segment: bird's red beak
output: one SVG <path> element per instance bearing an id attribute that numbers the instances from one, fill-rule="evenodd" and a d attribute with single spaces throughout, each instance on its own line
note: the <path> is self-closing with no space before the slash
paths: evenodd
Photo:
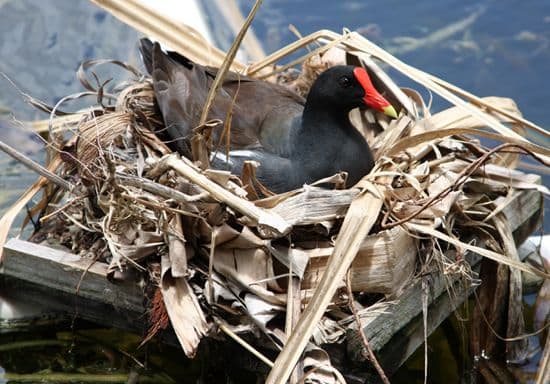
<path id="1" fill-rule="evenodd" d="M 396 119 L 397 115 L 395 108 L 375 89 L 369 76 L 365 69 L 360 67 L 358 67 L 353 70 L 354 75 L 365 91 L 365 95 L 363 99 L 364 103 L 369 107 L 382 112 L 387 115 Z"/>

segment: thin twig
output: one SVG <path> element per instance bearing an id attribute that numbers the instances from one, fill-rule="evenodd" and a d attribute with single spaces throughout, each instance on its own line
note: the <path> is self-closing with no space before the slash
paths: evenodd
<path id="1" fill-rule="evenodd" d="M 243 347 L 250 352 L 260 360 L 270 367 L 273 367 L 274 363 L 265 356 L 258 351 L 248 343 L 232 331 L 230 328 L 220 321 L 217 321 L 217 324 L 220 330 L 230 337 Z"/>
<path id="2" fill-rule="evenodd" d="M 73 184 L 65 180 L 60 177 L 26 156 L 0 140 L 0 149 L 10 156 L 24 165 L 28 168 L 34 171 L 40 175 L 44 177 L 53 183 L 66 190 L 70 191 L 74 188 Z"/>
<path id="3" fill-rule="evenodd" d="M 347 273 L 346 279 L 346 283 L 348 298 L 348 305 L 352 312 L 354 317 L 357 324 L 357 328 L 360 335 L 367 354 L 366 358 L 372 363 L 381 379 L 383 383 L 390 384 L 389 380 L 383 369 L 378 361 L 374 352 L 363 330 L 358 312 L 355 306 L 353 292 L 351 286 L 351 267 Z"/>
<path id="4" fill-rule="evenodd" d="M 48 214 L 40 217 L 40 223 L 43 223 L 52 218 L 52 217 L 57 215 L 71 206 L 75 203 L 80 201 L 88 197 L 88 196 L 84 195 L 80 195 L 80 196 L 75 197 L 68 201 L 67 203 Z"/>
<path id="5" fill-rule="evenodd" d="M 175 189 L 142 177 L 117 173 L 115 179 L 122 184 L 139 188 L 167 199 L 171 199 L 182 204 L 195 203 L 208 197 L 208 193 L 204 192 L 193 195 L 189 195 Z"/>

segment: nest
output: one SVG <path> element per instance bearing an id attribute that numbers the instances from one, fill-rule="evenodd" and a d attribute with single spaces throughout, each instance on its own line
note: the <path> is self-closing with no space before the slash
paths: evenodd
<path id="1" fill-rule="evenodd" d="M 430 272 L 457 275 L 469 281 L 474 277 L 463 255 L 468 249 L 515 267 L 517 263 L 503 256 L 502 238 L 493 220 L 499 220 L 504 198 L 515 188 L 536 188 L 535 183 L 520 173 L 508 170 L 520 154 L 543 150 L 512 135 L 521 115 L 513 100 L 502 98 L 477 99 L 488 114 L 473 106 L 458 105 L 432 116 L 416 92 L 407 91 L 405 101 L 411 111 L 390 122 L 371 116 L 353 115 L 354 123 L 368 137 L 376 159 L 375 168 L 362 181 L 348 189 L 329 189 L 311 185 L 283 194 L 260 198 L 249 189 L 254 169 L 240 178 L 225 171 L 199 168 L 193 161 L 173 153 L 161 138 L 165 126 L 156 108 L 151 80 L 135 71 L 136 77 L 113 94 L 111 102 L 61 122 L 73 135 L 68 139 L 52 132 L 52 145 L 57 149 L 51 169 L 74 185 L 70 191 L 45 187 L 47 203 L 37 205 L 43 228 L 32 236 L 35 241 L 57 242 L 82 257 L 109 263 L 109 278 L 116 280 L 128 269 L 136 269 L 157 293 L 151 296 L 154 320 L 149 337 L 166 325 L 165 310 L 187 356 L 193 356 L 201 338 L 221 330 L 230 335 L 242 334 L 255 335 L 255 343 L 276 351 L 285 345 L 286 334 L 297 320 L 285 321 L 292 312 L 297 313 L 313 299 L 326 271 L 334 274 L 334 257 L 352 261 L 349 276 L 335 275 L 328 307 L 317 324 L 305 360 L 305 370 L 317 368 L 309 379 L 324 383 L 341 377 L 319 353 L 321 344 L 342 342 L 349 324 L 355 321 L 349 303 L 360 298 L 362 309 L 356 318 L 366 317 L 380 306 L 379 301 L 395 299 L 418 275 Z M 332 62 L 323 61 L 322 51 L 306 57 L 302 74 L 299 78 L 278 77 L 299 90 L 307 89 L 319 71 Z M 352 34 L 335 38 L 353 59 L 366 63 L 367 41 Z M 504 139 L 505 144 L 489 150 L 471 135 Z M 489 249 L 482 249 L 468 242 L 473 229 L 486 240 Z M 252 67 L 249 74 L 271 78 L 268 59 L 263 67 Z M 489 124 L 507 128 L 508 137 L 493 135 L 485 129 Z M 206 146 L 205 134 L 212 126 L 197 130 L 197 140 Z M 322 182 L 341 186 L 342 174 Z M 93 90 L 103 96 L 104 90 L 99 87 Z"/>

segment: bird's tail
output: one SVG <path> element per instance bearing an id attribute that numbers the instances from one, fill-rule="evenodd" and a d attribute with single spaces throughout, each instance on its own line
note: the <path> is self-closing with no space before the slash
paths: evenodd
<path id="1" fill-rule="evenodd" d="M 152 78 L 157 104 L 165 122 L 166 129 L 165 134 L 175 149 L 186 156 L 190 157 L 190 139 L 193 134 L 193 128 L 198 125 L 200 116 L 206 97 L 206 93 L 209 88 L 209 81 L 202 66 L 191 61 L 185 57 L 175 52 L 164 52 L 159 44 L 144 37 L 141 41 L 140 49 L 145 67 Z"/>
<path id="2" fill-rule="evenodd" d="M 152 54 L 153 50 L 153 42 L 147 38 L 142 38 L 140 41 L 140 50 L 142 57 L 142 59 L 148 73 L 150 74 L 152 73 L 153 65 L 153 58 Z"/>
<path id="3" fill-rule="evenodd" d="M 174 51 L 169 51 L 165 53 L 162 50 L 159 43 L 155 42 L 153 43 L 149 38 L 142 38 L 140 41 L 140 50 L 142 57 L 142 59 L 148 73 L 152 74 L 155 67 L 158 67 L 160 63 L 155 63 L 155 59 L 157 61 L 171 60 L 171 64 L 178 65 L 182 65 L 191 71 L 196 64 L 186 57 Z"/>

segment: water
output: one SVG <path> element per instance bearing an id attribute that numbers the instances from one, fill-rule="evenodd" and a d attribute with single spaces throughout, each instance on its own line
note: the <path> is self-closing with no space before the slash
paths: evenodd
<path id="1" fill-rule="evenodd" d="M 42 157 L 42 146 L 40 138 L 27 132 L 28 127 L 13 120 L 23 121 L 48 118 L 46 114 L 38 111 L 27 103 L 20 92 L 26 93 L 53 106 L 62 97 L 82 90 L 75 73 L 82 59 L 101 58 L 115 58 L 137 64 L 139 59 L 136 47 L 138 33 L 124 25 L 87 1 L 37 1 L 33 0 L 9 1 L 1 0 L 0 5 L 0 73 L 4 73 L 14 84 L 0 76 L 0 140 L 29 155 L 40 161 Z M 37 176 L 3 153 L 0 153 L 0 211 L 6 209 L 23 190 L 32 184 Z M 89 99 L 84 102 L 70 104 L 66 109 L 74 110 L 94 102 Z"/>
<path id="2" fill-rule="evenodd" d="M 259 38 L 265 42 L 266 51 L 270 52 L 294 40 L 294 36 L 286 27 L 290 24 L 295 25 L 302 34 L 306 35 L 322 28 L 340 31 L 345 27 L 360 31 L 374 42 L 394 52 L 404 61 L 451 82 L 480 96 L 491 95 L 508 96 L 514 98 L 527 118 L 543 126 L 550 126 L 550 117 L 547 112 L 549 79 L 545 74 L 550 65 L 550 3 L 546 1 L 531 1 L 527 4 L 521 1 L 424 1 L 420 2 L 400 1 L 371 2 L 363 1 L 345 1 L 341 2 L 306 0 L 299 1 L 279 0 L 265 2 L 264 7 L 257 17 L 254 26 Z M 412 50 L 410 39 L 422 40 L 454 23 L 467 18 L 476 12 L 480 16 L 467 28 L 455 28 L 457 32 Z M 248 8 L 253 1 L 241 1 L 243 8 Z"/>
<path id="3" fill-rule="evenodd" d="M 517 102 L 525 117 L 543 127 L 550 127 L 549 97 L 550 81 L 548 74 L 550 66 L 550 2 L 546 0 L 532 1 L 460 1 L 456 0 L 398 1 L 265 0 L 253 26 L 266 51 L 271 52 L 296 39 L 287 27 L 292 23 L 304 36 L 321 28 L 341 31 L 343 27 L 359 31 L 376 43 L 386 48 L 408 63 L 447 80 L 480 96 L 494 95 L 511 97 Z M 82 90 L 74 74 L 81 60 L 91 58 L 113 58 L 139 65 L 136 45 L 138 34 L 87 1 L 61 0 L 0 0 L 0 68 L 22 91 L 53 105 L 63 96 Z M 27 120 L 47 117 L 27 104 L 16 89 L 0 77 L 0 139 L 40 160 L 41 142 L 13 123 L 12 118 Z M 0 210 L 4 210 L 20 192 L 34 181 L 35 175 L 0 152 Z M 412 82 L 395 73 L 391 74 L 400 84 L 411 86 Z M 240 0 L 241 9 L 246 13 L 252 5 L 252 0 Z M 437 97 L 433 104 L 435 111 L 448 105 Z M 550 216 L 546 207 L 545 231 L 550 230 Z M 72 103 L 66 109 L 75 109 L 84 104 Z M 539 137 L 533 137 L 542 145 L 550 146 Z M 550 178 L 545 175 L 544 184 L 549 185 Z"/>

